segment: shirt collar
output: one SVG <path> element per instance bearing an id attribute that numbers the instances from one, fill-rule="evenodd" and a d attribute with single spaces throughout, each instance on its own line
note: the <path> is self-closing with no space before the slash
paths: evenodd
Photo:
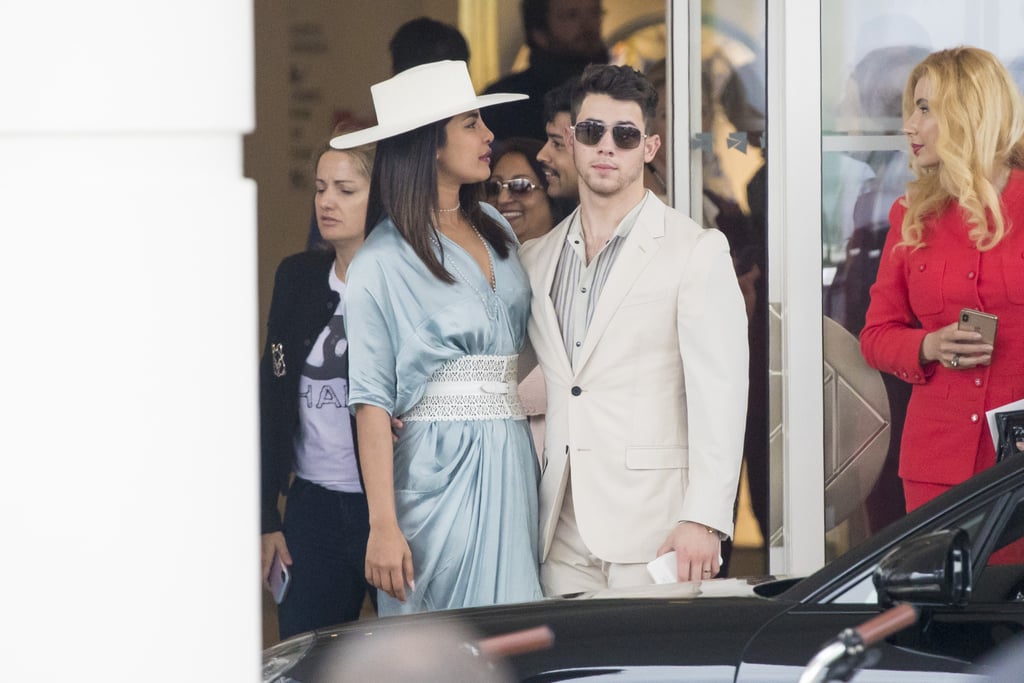
<path id="1" fill-rule="evenodd" d="M 637 220 L 639 215 L 651 194 L 651 190 L 646 190 L 640 201 L 625 215 L 616 228 L 612 235 L 612 239 L 617 237 L 624 239 L 630 234 Z M 565 239 L 569 241 L 583 240 L 581 216 L 582 210 L 577 210 L 574 214 Z"/>

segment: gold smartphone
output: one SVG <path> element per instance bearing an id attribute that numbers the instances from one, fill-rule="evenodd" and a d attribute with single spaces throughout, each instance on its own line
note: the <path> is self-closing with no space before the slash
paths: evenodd
<path id="1" fill-rule="evenodd" d="M 958 323 L 958 329 L 963 330 L 979 332 L 982 336 L 982 342 L 987 344 L 994 345 L 998 321 L 998 316 L 968 308 L 963 308 L 960 312 Z"/>

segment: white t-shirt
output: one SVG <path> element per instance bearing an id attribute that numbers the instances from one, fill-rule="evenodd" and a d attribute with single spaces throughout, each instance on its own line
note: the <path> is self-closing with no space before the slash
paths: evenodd
<path id="1" fill-rule="evenodd" d="M 340 294 L 339 303 L 326 328 L 320 333 L 305 362 L 299 386 L 299 428 L 294 441 L 296 456 L 295 472 L 297 476 L 334 491 L 361 492 L 348 403 L 348 344 L 344 321 L 345 283 L 340 280 L 332 266 L 329 276 L 330 288 Z"/>

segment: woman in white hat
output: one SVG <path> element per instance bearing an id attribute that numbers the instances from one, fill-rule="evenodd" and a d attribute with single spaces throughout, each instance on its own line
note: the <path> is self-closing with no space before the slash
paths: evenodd
<path id="1" fill-rule="evenodd" d="M 537 493 L 538 465 L 517 392 L 517 355 L 524 341 L 530 302 L 529 282 L 516 257 L 518 244 L 510 226 L 493 207 L 480 201 L 488 175 L 493 136 L 481 118 L 481 108 L 526 97 L 507 93 L 476 97 L 464 62 L 446 61 L 417 66 L 371 88 L 379 125 L 331 140 L 340 149 L 379 140 L 370 191 L 366 242 L 349 270 L 346 314 L 350 324 L 350 403 L 356 411 L 361 461 L 371 517 L 366 563 L 367 579 L 380 589 L 380 615 L 539 599 Z M 392 439 L 391 417 L 404 423 L 396 441 Z"/>

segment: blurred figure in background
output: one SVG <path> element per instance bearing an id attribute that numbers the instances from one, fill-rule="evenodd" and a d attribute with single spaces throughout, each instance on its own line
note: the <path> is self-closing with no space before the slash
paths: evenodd
<path id="1" fill-rule="evenodd" d="M 485 92 L 516 92 L 528 94 L 530 99 L 505 107 L 489 118 L 489 125 L 498 141 L 512 137 L 531 137 L 542 141 L 546 138 L 543 123 L 543 97 L 548 91 L 572 77 L 578 77 L 589 63 L 608 63 L 608 53 L 601 36 L 601 25 L 604 11 L 601 0 L 522 0 L 521 9 L 525 39 L 530 51 L 530 66 L 524 71 L 507 75 L 488 87 Z"/>
<path id="2" fill-rule="evenodd" d="M 768 331 L 766 207 L 764 150 L 761 145 L 765 116 L 752 103 L 743 80 L 723 49 L 715 48 L 702 62 L 702 135 L 710 136 L 712 143 L 703 153 L 703 174 L 702 211 L 704 228 L 718 228 L 726 236 L 748 319 L 747 335 L 749 348 L 748 393 L 743 451 L 752 511 L 766 545 L 769 541 L 769 462 Z M 742 194 L 749 207 L 749 214 L 741 208 L 731 189 L 733 183 L 724 169 L 739 156 L 745 163 L 733 163 L 731 174 L 743 179 L 753 163 L 757 165 Z M 723 575 L 729 575 L 733 546 L 731 538 L 722 542 Z M 664 62 L 651 66 L 665 93 Z M 723 138 L 729 141 L 722 149 L 715 144 Z"/>
<path id="3" fill-rule="evenodd" d="M 881 253 L 889 228 L 888 215 L 893 203 L 901 196 L 913 176 L 908 167 L 908 150 L 848 153 L 859 166 L 867 165 L 869 178 L 854 188 L 856 197 L 851 216 L 852 234 L 847 234 L 846 259 L 832 286 L 830 297 L 842 297 L 836 309 L 842 312 L 839 322 L 854 335 L 858 335 L 863 327 L 869 300 L 868 290 L 875 280 Z M 843 117 L 851 121 L 851 131 L 858 132 L 893 133 L 900 124 L 903 90 L 911 70 L 928 55 L 929 49 L 912 46 L 892 46 L 873 50 L 864 56 L 854 68 L 844 104 Z"/>
<path id="4" fill-rule="evenodd" d="M 353 639 L 317 671 L 316 679 L 326 681 L 380 683 L 512 683 L 516 680 L 507 664 L 476 652 L 473 645 L 477 640 L 471 632 L 450 620 L 431 620 L 400 624 L 375 630 L 370 636 Z"/>
<path id="5" fill-rule="evenodd" d="M 853 234 L 847 236 L 846 258 L 827 293 L 834 315 L 852 335 L 858 336 L 863 328 L 870 299 L 869 290 L 875 281 L 889 229 L 889 211 L 913 177 L 908 165 L 908 149 L 850 153 L 845 165 L 865 165 L 870 171 L 870 177 L 855 187 L 856 198 L 852 211 Z M 903 91 L 911 70 L 929 54 L 928 48 L 913 46 L 888 46 L 871 50 L 854 67 L 841 114 L 850 121 L 850 130 L 887 134 L 899 130 L 902 125 L 902 107 Z M 890 438 L 885 462 L 874 485 L 866 497 L 864 506 L 870 533 L 876 532 L 905 514 L 906 506 L 898 473 L 900 444 L 912 385 L 889 373 L 881 373 L 890 408 Z M 860 173 L 847 171 L 849 177 L 859 177 Z"/>
<path id="6" fill-rule="evenodd" d="M 392 63 L 392 75 L 421 64 L 444 60 L 469 61 L 470 54 L 467 42 L 459 30 L 453 26 L 424 16 L 406 22 L 396 30 L 389 44 Z"/>

